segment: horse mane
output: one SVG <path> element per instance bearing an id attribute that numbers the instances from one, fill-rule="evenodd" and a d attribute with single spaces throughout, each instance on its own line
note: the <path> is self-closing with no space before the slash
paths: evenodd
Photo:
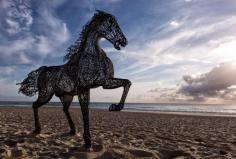
<path id="1" fill-rule="evenodd" d="M 70 45 L 67 49 L 67 54 L 65 55 L 63 61 L 64 59 L 64 62 L 68 60 L 68 61 L 73 59 L 76 56 L 74 55 L 78 55 L 83 48 L 83 47 L 85 43 L 86 38 L 88 33 L 89 26 L 92 20 L 90 21 L 89 21 L 84 25 L 82 30 L 80 34 L 78 39 L 73 43 L 75 44 Z"/>
<path id="2" fill-rule="evenodd" d="M 82 30 L 80 34 L 78 39 L 72 45 L 67 48 L 67 53 L 64 57 L 63 61 L 73 61 L 77 59 L 77 58 L 83 50 L 85 45 L 86 39 L 90 30 L 93 29 L 92 24 L 93 23 L 98 20 L 100 20 L 105 17 L 109 16 L 111 15 L 102 11 L 97 10 L 97 14 L 96 12 L 91 19 L 84 25 Z"/>

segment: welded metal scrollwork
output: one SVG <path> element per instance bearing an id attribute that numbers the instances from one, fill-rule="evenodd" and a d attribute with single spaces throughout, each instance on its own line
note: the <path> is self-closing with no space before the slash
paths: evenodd
<path id="1" fill-rule="evenodd" d="M 34 96 L 38 91 L 38 99 L 33 104 L 35 127 L 34 133 L 40 133 L 41 129 L 38 116 L 38 108 L 50 101 L 53 95 L 59 97 L 63 105 L 63 110 L 66 116 L 71 129 L 70 133 L 75 135 L 75 127 L 68 110 L 74 96 L 77 95 L 80 103 L 84 124 L 84 138 L 86 147 L 91 147 L 90 133 L 89 128 L 89 112 L 88 107 L 90 99 L 90 89 L 101 86 L 105 89 L 114 89 L 120 87 L 125 87 L 120 102 L 117 104 L 112 104 L 109 108 L 110 111 L 119 111 L 123 109 L 126 97 L 128 93 L 131 83 L 128 79 L 124 79 L 114 78 L 114 71 L 112 62 L 106 55 L 102 48 L 98 44 L 99 39 L 104 38 L 111 42 L 118 51 L 122 45 L 124 48 L 127 44 L 127 40 L 120 28 L 114 16 L 103 11 L 98 10 L 89 22 L 84 26 L 79 38 L 75 43 L 68 48 L 67 53 L 63 59 L 67 62 L 63 65 L 46 67 L 48 66 L 43 66 L 36 70 L 35 70 L 28 74 L 28 77 L 21 82 L 19 92 L 20 92 L 28 96 Z"/>

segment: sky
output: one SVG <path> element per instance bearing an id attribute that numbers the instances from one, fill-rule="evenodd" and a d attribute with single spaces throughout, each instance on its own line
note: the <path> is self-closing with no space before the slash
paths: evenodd
<path id="1" fill-rule="evenodd" d="M 78 39 L 83 26 L 94 14 L 96 9 L 103 10 L 113 15 L 117 18 L 118 23 L 129 42 L 127 46 L 120 51 L 114 49 L 113 45 L 105 40 L 99 41 L 100 45 L 105 51 L 114 64 L 115 73 L 115 77 L 122 78 L 126 78 L 132 80 L 132 85 L 127 98 L 127 102 L 152 103 L 236 103 L 236 0 L 128 0 L 52 0 L 48 1 L 44 0 L 40 1 L 32 0 L 0 0 L 0 101 L 6 100 L 15 101 L 19 100 L 24 101 L 34 101 L 36 97 L 27 97 L 18 93 L 19 86 L 15 83 L 22 81 L 27 75 L 31 71 L 43 65 L 48 66 L 63 64 L 63 57 L 66 53 L 66 49 Z M 122 94 L 123 89 L 105 90 L 101 88 L 91 90 L 91 101 L 96 102 L 118 102 Z M 59 101 L 56 97 L 52 101 Z"/>

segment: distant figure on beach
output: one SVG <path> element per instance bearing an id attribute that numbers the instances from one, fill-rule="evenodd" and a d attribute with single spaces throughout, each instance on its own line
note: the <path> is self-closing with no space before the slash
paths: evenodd
<path id="1" fill-rule="evenodd" d="M 41 131 L 38 114 L 38 108 L 50 101 L 54 94 L 59 97 L 63 105 L 63 110 L 67 118 L 70 128 L 70 134 L 76 134 L 75 127 L 68 110 L 74 96 L 77 95 L 80 103 L 84 124 L 84 133 L 83 135 L 86 149 L 91 147 L 91 143 L 89 127 L 89 108 L 88 108 L 90 100 L 90 89 L 101 86 L 105 89 L 114 89 L 120 87 L 124 87 L 123 93 L 120 102 L 117 104 L 112 104 L 109 108 L 110 111 L 119 111 L 123 109 L 126 97 L 128 93 L 131 83 L 128 79 L 124 79 L 114 78 L 114 71 L 112 62 L 106 55 L 103 49 L 99 47 L 98 43 L 99 39 L 104 38 L 111 42 L 117 50 L 120 50 L 120 46 L 125 47 L 127 44 L 127 40 L 120 28 L 114 16 L 106 12 L 97 10 L 97 11 L 89 22 L 84 26 L 79 38 L 75 43 L 68 48 L 68 52 L 64 59 L 67 61 L 64 65 L 56 66 L 43 66 L 29 73 L 27 78 L 20 83 L 19 91 L 27 96 L 34 96 L 38 91 L 38 99 L 33 104 L 33 108 L 35 124 L 35 128 L 34 133 L 37 134 Z"/>

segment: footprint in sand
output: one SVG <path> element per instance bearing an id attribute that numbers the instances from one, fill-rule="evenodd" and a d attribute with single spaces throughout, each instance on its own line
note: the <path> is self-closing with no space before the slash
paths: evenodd
<path id="1" fill-rule="evenodd" d="M 82 145 L 78 146 L 71 147 L 69 148 L 69 152 L 92 152 L 90 153 L 95 152 L 101 152 L 103 149 L 103 145 L 98 144 L 94 144 L 90 150 L 84 148 Z"/>
<path id="2" fill-rule="evenodd" d="M 187 158 L 192 158 L 192 156 L 188 153 L 182 150 L 176 150 L 170 151 L 172 150 L 162 150 L 158 151 L 160 152 L 160 158 L 163 159 L 167 159 L 180 158 L 184 158 L 189 157 Z"/>
<path id="3" fill-rule="evenodd" d="M 116 159 L 125 158 L 125 156 L 121 154 L 119 154 L 113 151 L 106 151 L 100 156 L 93 159 Z"/>
<path id="4" fill-rule="evenodd" d="M 154 157 L 154 154 L 150 152 L 142 150 L 128 150 L 127 152 L 131 153 L 132 155 L 136 157 L 143 158 Z"/>
<path id="5" fill-rule="evenodd" d="M 95 158 L 99 156 L 101 156 L 104 151 L 104 149 L 103 145 L 99 144 L 94 144 L 91 149 L 85 149 L 82 145 L 71 147 L 70 147 L 66 153 L 60 153 L 60 155 L 66 158 L 70 158 L 70 157 L 74 158 L 89 159 Z"/>
<path id="6" fill-rule="evenodd" d="M 121 159 L 130 158 L 138 158 L 142 159 L 144 158 L 149 159 L 159 158 L 151 152 L 139 149 L 130 148 L 118 146 L 114 146 L 107 148 L 102 154 L 102 155 L 95 158 L 96 159 L 118 159 L 123 158 Z"/>
<path id="7" fill-rule="evenodd" d="M 11 139 L 7 140 L 3 143 L 6 145 L 10 147 L 12 147 L 16 145 L 17 143 L 17 141 L 13 140 L 9 140 Z"/>

